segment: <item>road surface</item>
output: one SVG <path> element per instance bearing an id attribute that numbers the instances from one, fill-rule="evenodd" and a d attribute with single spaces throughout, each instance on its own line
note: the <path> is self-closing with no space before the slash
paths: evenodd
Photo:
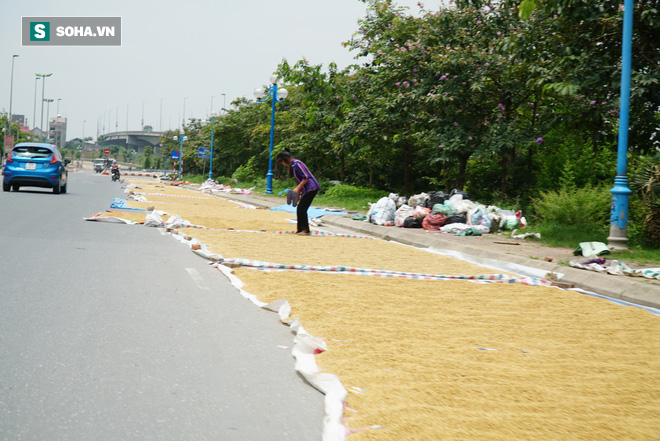
<path id="1" fill-rule="evenodd" d="M 290 350 L 293 335 L 287 327 L 279 323 L 275 314 L 261 310 L 240 295 L 218 271 L 160 230 L 148 227 L 82 221 L 83 217 L 108 208 L 113 197 L 123 197 L 123 191 L 107 177 L 88 170 L 69 174 L 68 194 L 55 195 L 44 189 L 23 187 L 19 192 L 0 193 L 0 391 L 0 439 L 9 440 L 257 440 L 320 440 L 324 397 L 295 374 Z"/>

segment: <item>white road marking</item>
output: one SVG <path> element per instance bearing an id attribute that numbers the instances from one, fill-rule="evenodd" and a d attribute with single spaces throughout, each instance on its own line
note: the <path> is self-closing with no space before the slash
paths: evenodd
<path id="1" fill-rule="evenodd" d="M 185 268 L 185 269 L 193 280 L 197 286 L 200 290 L 210 290 L 210 289 L 204 282 L 203 278 L 199 272 L 196 269 L 192 268 Z"/>

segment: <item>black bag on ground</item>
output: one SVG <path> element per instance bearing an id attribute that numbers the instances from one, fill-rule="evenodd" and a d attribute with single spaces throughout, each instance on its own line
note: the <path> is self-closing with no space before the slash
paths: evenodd
<path id="1" fill-rule="evenodd" d="M 466 214 L 462 213 L 460 214 L 456 214 L 447 216 L 447 218 L 445 224 L 446 225 L 454 223 L 467 223 L 467 218 Z"/>
<path id="2" fill-rule="evenodd" d="M 403 223 L 403 227 L 406 228 L 422 228 L 422 224 L 418 219 L 413 216 L 410 216 L 405 219 Z"/>
<path id="3" fill-rule="evenodd" d="M 429 209 L 430 208 L 437 204 L 443 204 L 444 202 L 448 197 L 445 192 L 441 191 L 436 191 L 438 192 L 431 193 L 428 205 Z"/>
<path id="4" fill-rule="evenodd" d="M 464 200 L 468 200 L 470 199 L 468 195 L 468 193 L 463 190 L 458 189 L 454 188 L 450 193 L 449 197 L 451 197 L 457 194 L 461 194 L 462 195 Z"/>

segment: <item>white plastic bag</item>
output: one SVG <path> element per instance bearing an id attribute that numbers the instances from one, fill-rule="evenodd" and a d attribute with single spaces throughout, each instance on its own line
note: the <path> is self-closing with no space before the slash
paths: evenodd
<path id="1" fill-rule="evenodd" d="M 146 215 L 144 226 L 151 227 L 163 227 L 166 225 L 165 224 L 159 214 L 154 210 Z"/>
<path id="2" fill-rule="evenodd" d="M 423 205 L 426 201 L 430 199 L 430 198 L 429 194 L 425 193 L 419 193 L 421 194 L 411 196 L 409 199 L 408 205 L 412 206 L 413 207 L 416 205 Z"/>
<path id="3" fill-rule="evenodd" d="M 398 227 L 403 227 L 406 218 L 411 216 L 414 211 L 414 208 L 408 205 L 402 205 L 395 213 L 395 225 Z"/>
<path id="4" fill-rule="evenodd" d="M 370 209 L 367 215 L 367 220 L 372 223 L 379 225 L 393 225 L 396 208 L 394 200 L 388 197 L 383 197 L 377 202 L 371 205 Z"/>

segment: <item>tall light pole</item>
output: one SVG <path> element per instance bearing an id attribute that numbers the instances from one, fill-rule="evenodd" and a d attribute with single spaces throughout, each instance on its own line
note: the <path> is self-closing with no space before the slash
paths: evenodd
<path id="1" fill-rule="evenodd" d="M 622 63 L 620 97 L 620 114 L 618 138 L 617 173 L 614 182 L 614 186 L 611 190 L 612 196 L 610 224 L 610 234 L 608 238 L 608 246 L 614 249 L 624 250 L 628 249 L 627 225 L 628 215 L 629 195 L 632 193 L 628 186 L 627 171 L 627 162 L 628 140 L 631 69 L 632 34 L 633 20 L 633 0 L 624 0 L 623 34 L 622 39 Z"/>
<path id="2" fill-rule="evenodd" d="M 9 116 L 9 121 L 10 133 L 11 135 L 12 114 L 13 91 L 13 84 L 14 66 L 14 62 L 17 57 L 19 57 L 19 55 L 13 55 L 12 58 L 11 80 L 10 89 L 10 95 Z"/>
<path id="3" fill-rule="evenodd" d="M 36 73 L 35 82 L 34 101 L 33 114 L 33 118 L 32 122 L 33 126 L 33 132 L 36 127 L 36 105 L 37 81 L 41 79 L 41 78 L 38 73 L 37 75 Z"/>
<path id="4" fill-rule="evenodd" d="M 276 103 L 280 102 L 288 96 L 288 92 L 285 88 L 281 88 L 278 93 L 278 84 L 279 78 L 275 75 L 270 76 L 270 85 L 267 90 L 268 94 L 266 96 L 266 90 L 259 88 L 254 90 L 254 95 L 258 102 L 267 102 L 270 98 L 272 103 L 271 118 L 270 143 L 268 161 L 267 186 L 265 193 L 268 194 L 272 194 L 272 181 L 273 177 L 272 166 L 272 156 L 274 136 L 275 112 Z"/>
<path id="5" fill-rule="evenodd" d="M 214 151 L 214 123 L 217 116 L 216 112 L 212 112 L 209 121 L 211 125 L 211 130 L 210 155 L 210 164 L 208 180 L 213 180 L 212 176 L 213 153 Z"/>
<path id="6" fill-rule="evenodd" d="M 182 174 L 183 152 L 183 144 L 187 139 L 183 127 L 180 130 L 180 137 L 179 135 L 180 145 L 179 157 L 180 165 L 179 176 L 179 180 L 182 180 Z M 176 135 L 173 139 L 173 140 L 177 140 L 177 139 Z"/>
<path id="7" fill-rule="evenodd" d="M 82 147 L 84 151 L 85 140 L 84 142 L 85 134 L 84 136 L 85 130 L 85 126 L 86 120 L 83 121 L 82 138 Z"/>
<path id="8" fill-rule="evenodd" d="M 63 98 L 58 98 L 57 101 L 57 115 L 60 115 L 59 108 L 59 104 L 62 99 Z"/>
<path id="9" fill-rule="evenodd" d="M 163 98 L 161 98 L 160 105 L 160 110 L 159 127 L 159 131 L 162 132 L 162 112 Z"/>
<path id="10" fill-rule="evenodd" d="M 46 99 L 43 101 L 47 102 L 47 132 L 46 141 L 48 142 L 50 139 L 50 128 L 49 111 L 50 103 L 54 102 L 54 99 Z"/>
<path id="11" fill-rule="evenodd" d="M 40 130 L 43 135 L 43 106 L 44 101 L 45 83 L 45 79 L 48 77 L 52 76 L 52 72 L 47 74 L 35 74 L 38 76 L 42 78 L 42 104 L 41 109 L 40 126 Z"/>
<path id="12" fill-rule="evenodd" d="M 220 94 L 223 96 L 223 113 L 226 113 L 226 94 L 224 93 Z"/>
<path id="13" fill-rule="evenodd" d="M 184 97 L 183 102 L 183 110 L 182 127 L 185 126 L 185 105 L 187 97 Z"/>

